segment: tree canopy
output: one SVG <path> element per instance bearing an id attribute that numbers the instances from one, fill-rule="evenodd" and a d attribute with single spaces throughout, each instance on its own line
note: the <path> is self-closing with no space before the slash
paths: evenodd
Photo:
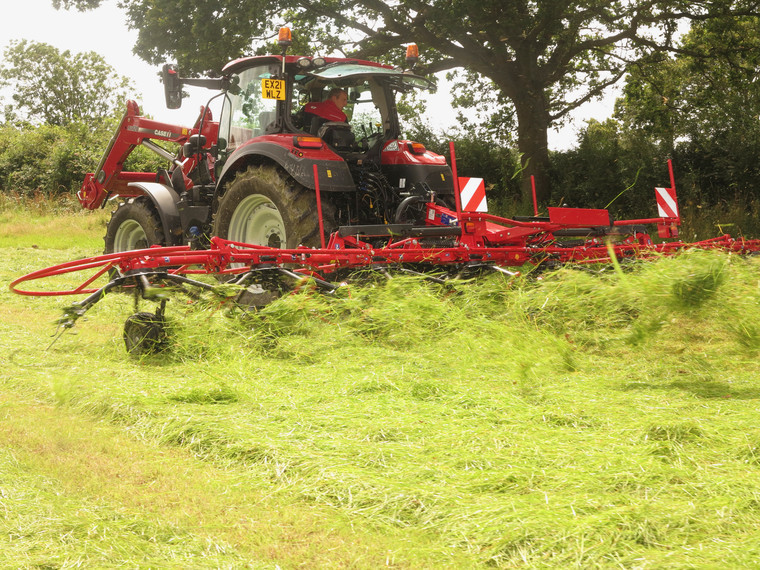
<path id="1" fill-rule="evenodd" d="M 139 31 L 134 52 L 156 65 L 165 59 L 176 59 L 184 70 L 198 72 L 217 70 L 227 61 L 256 51 L 281 24 L 292 23 L 298 35 L 324 53 L 336 51 L 363 57 L 387 58 L 395 48 L 416 41 L 422 49 L 421 70 L 431 72 L 463 68 L 513 104 L 516 118 L 518 148 L 522 155 L 524 193 L 529 187 L 530 175 L 535 175 L 541 198 L 549 196 L 547 131 L 580 105 L 596 97 L 623 76 L 629 65 L 650 53 L 676 50 L 674 39 L 680 22 L 724 20 L 755 12 L 760 2 L 749 0 L 518 0 L 511 2 L 497 0 L 327 0 L 317 3 L 307 0 L 120 0 L 131 26 Z M 54 5 L 66 8 L 89 9 L 98 6 L 102 0 L 53 0 Z"/>
<path id="2" fill-rule="evenodd" d="M 64 126 L 81 121 L 94 121 L 113 114 L 118 109 L 122 107 L 129 93 L 133 90 L 128 79 L 118 76 L 99 54 L 92 52 L 73 54 L 68 51 L 61 52 L 49 44 L 23 40 L 19 42 L 12 42 L 5 52 L 0 68 L 0 85 L 11 88 L 12 103 L 5 106 L 5 120 L 21 120 L 58 126 Z"/>
<path id="3" fill-rule="evenodd" d="M 702 192 L 713 190 L 724 199 L 734 196 L 759 196 L 757 181 L 760 177 L 760 164 L 757 159 L 760 149 L 760 86 L 757 79 L 760 57 L 760 18 L 744 17 L 725 22 L 711 21 L 693 26 L 680 43 L 679 53 L 673 56 L 657 55 L 631 69 L 615 114 L 624 131 L 648 140 L 662 149 L 663 154 L 685 154 L 692 157 L 692 169 L 700 172 Z"/>

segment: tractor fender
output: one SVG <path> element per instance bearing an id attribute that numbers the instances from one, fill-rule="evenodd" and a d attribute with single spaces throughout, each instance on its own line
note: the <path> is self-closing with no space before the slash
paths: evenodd
<path id="1" fill-rule="evenodd" d="M 179 238 L 182 234 L 181 220 L 177 204 L 179 200 L 179 194 L 170 186 L 156 182 L 135 182 L 128 185 L 134 188 L 150 199 L 155 207 L 159 215 L 165 236 L 167 241 L 167 245 L 178 245 L 180 242 Z"/>
<path id="2" fill-rule="evenodd" d="M 218 177 L 219 183 L 217 187 L 221 188 L 232 180 L 236 173 L 253 165 L 275 164 L 281 167 L 299 184 L 310 189 L 316 189 L 312 167 L 317 164 L 320 188 L 321 192 L 338 192 L 355 191 L 356 188 L 347 164 L 340 156 L 325 148 L 316 152 L 286 146 L 273 142 L 257 141 L 242 146 L 232 153 L 225 163 Z"/>

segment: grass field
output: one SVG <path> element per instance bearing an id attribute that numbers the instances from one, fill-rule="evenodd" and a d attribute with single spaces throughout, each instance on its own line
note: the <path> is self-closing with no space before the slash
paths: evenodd
<path id="1" fill-rule="evenodd" d="M 105 217 L 99 214 L 51 215 L 0 213 L 0 532 L 0 567 L 261 568 L 325 567 L 470 568 L 487 566 L 529 568 L 654 568 L 757 567 L 760 556 L 760 365 L 760 261 L 703 252 L 600 271 L 569 269 L 511 280 L 497 276 L 456 286 L 456 292 L 406 277 L 364 286 L 351 285 L 334 299 L 307 292 L 286 297 L 254 315 L 241 315 L 215 303 L 171 302 L 172 348 L 164 356 L 135 359 L 124 353 L 121 324 L 135 310 L 130 298 L 111 295 L 50 347 L 56 319 L 71 298 L 23 298 L 7 291 L 10 280 L 37 268 L 100 252 Z"/>

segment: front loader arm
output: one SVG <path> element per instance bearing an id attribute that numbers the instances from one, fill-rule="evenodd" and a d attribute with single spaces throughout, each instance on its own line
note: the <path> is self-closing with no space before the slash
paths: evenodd
<path id="1" fill-rule="evenodd" d="M 193 185 L 186 176 L 197 164 L 199 157 L 195 154 L 183 159 L 182 153 L 172 154 L 152 141 L 156 140 L 167 141 L 181 146 L 188 142 L 192 135 L 201 134 L 206 138 L 204 149 L 216 144 L 218 129 L 218 123 L 213 122 L 210 111 L 202 106 L 200 116 L 194 127 L 190 128 L 158 122 L 140 115 L 140 111 L 136 102 L 129 100 L 127 104 L 127 108 L 94 173 L 88 173 L 77 195 L 82 206 L 88 209 L 95 209 L 102 206 L 110 196 L 118 195 L 126 197 L 140 195 L 140 190 L 129 186 L 132 182 L 156 182 L 157 172 L 123 172 L 124 162 L 138 145 L 142 145 L 181 168 L 188 188 Z"/>

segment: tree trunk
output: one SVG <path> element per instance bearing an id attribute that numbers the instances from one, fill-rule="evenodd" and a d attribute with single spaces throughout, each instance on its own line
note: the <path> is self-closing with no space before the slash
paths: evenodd
<path id="1" fill-rule="evenodd" d="M 531 176 L 534 177 L 538 203 L 547 203 L 551 195 L 551 188 L 549 176 L 548 128 L 550 120 L 544 95 L 540 89 L 535 89 L 533 93 L 525 92 L 513 99 L 516 111 L 518 123 L 518 149 L 521 155 L 522 176 L 521 181 L 521 193 L 523 199 L 532 204 L 532 187 Z"/>

